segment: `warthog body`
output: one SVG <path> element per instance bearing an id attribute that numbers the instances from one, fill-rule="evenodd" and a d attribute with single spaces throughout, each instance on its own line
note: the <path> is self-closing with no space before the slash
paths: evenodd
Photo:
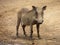
<path id="1" fill-rule="evenodd" d="M 18 38 L 18 31 L 20 23 L 21 23 L 23 30 L 25 36 L 27 36 L 25 30 L 26 25 L 30 25 L 30 28 L 31 32 L 30 36 L 32 39 L 33 30 L 33 26 L 35 23 L 37 28 L 37 32 L 38 38 L 40 38 L 39 33 L 39 25 L 43 23 L 43 17 L 44 11 L 46 8 L 46 6 L 44 6 L 39 10 L 37 7 L 33 6 L 32 5 L 32 10 L 28 10 L 27 8 L 23 8 L 22 10 L 18 12 L 18 16 L 17 25 L 17 33 L 16 34 Z"/>

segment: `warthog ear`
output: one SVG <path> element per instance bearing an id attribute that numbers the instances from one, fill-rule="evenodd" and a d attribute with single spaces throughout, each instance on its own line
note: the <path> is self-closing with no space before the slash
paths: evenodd
<path id="1" fill-rule="evenodd" d="M 46 10 L 46 7 L 48 6 L 43 6 L 42 9 L 45 10 Z"/>
<path id="2" fill-rule="evenodd" d="M 32 7 L 35 11 L 37 7 L 33 6 Z"/>

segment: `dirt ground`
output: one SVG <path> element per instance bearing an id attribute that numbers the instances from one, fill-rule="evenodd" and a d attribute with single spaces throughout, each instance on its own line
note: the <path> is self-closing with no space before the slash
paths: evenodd
<path id="1" fill-rule="evenodd" d="M 59 22 L 60 18 L 60 0 L 0 0 L 0 45 L 60 45 L 60 20 Z M 30 31 L 30 29 L 28 25 L 26 28 L 26 32 L 28 36 L 26 37 L 24 37 L 21 25 L 20 24 L 19 31 L 19 38 L 16 38 L 16 29 L 17 15 L 18 11 L 22 8 L 26 8 L 31 9 L 31 6 L 34 5 L 38 7 L 43 7 L 41 6 L 47 5 L 47 8 L 45 12 L 44 13 L 44 23 L 40 25 L 40 33 L 41 39 L 38 39 L 37 37 L 36 28 L 35 24 L 33 30 L 34 30 L 33 37 L 32 41 L 29 37 Z"/>

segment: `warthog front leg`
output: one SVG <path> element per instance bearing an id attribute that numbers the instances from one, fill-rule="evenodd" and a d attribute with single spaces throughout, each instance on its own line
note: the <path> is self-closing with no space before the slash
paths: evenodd
<path id="1" fill-rule="evenodd" d="M 27 36 L 25 30 L 25 26 L 27 25 L 23 25 L 22 27 L 23 29 L 24 35 Z"/>
<path id="2" fill-rule="evenodd" d="M 33 29 L 33 25 L 31 23 L 30 28 L 31 32 L 30 36 L 32 39 Z"/>
<path id="3" fill-rule="evenodd" d="M 39 29 L 39 24 L 36 24 L 37 32 L 38 37 L 40 40 Z"/>

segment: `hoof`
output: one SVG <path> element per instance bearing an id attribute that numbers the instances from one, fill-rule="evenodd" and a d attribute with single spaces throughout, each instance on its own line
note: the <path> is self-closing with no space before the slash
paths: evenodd
<path id="1" fill-rule="evenodd" d="M 27 35 L 24 36 L 27 37 Z"/>
<path id="2" fill-rule="evenodd" d="M 41 39 L 40 35 L 39 37 L 38 35 L 38 39 Z"/>
<path id="3" fill-rule="evenodd" d="M 32 36 L 29 37 L 32 38 Z"/>
<path id="4" fill-rule="evenodd" d="M 43 39 L 40 37 L 38 37 L 38 39 Z"/>
<path id="5" fill-rule="evenodd" d="M 31 39 L 34 37 L 30 36 L 30 40 Z"/>
<path id="6" fill-rule="evenodd" d="M 19 38 L 18 34 L 16 37 L 17 38 Z"/>

